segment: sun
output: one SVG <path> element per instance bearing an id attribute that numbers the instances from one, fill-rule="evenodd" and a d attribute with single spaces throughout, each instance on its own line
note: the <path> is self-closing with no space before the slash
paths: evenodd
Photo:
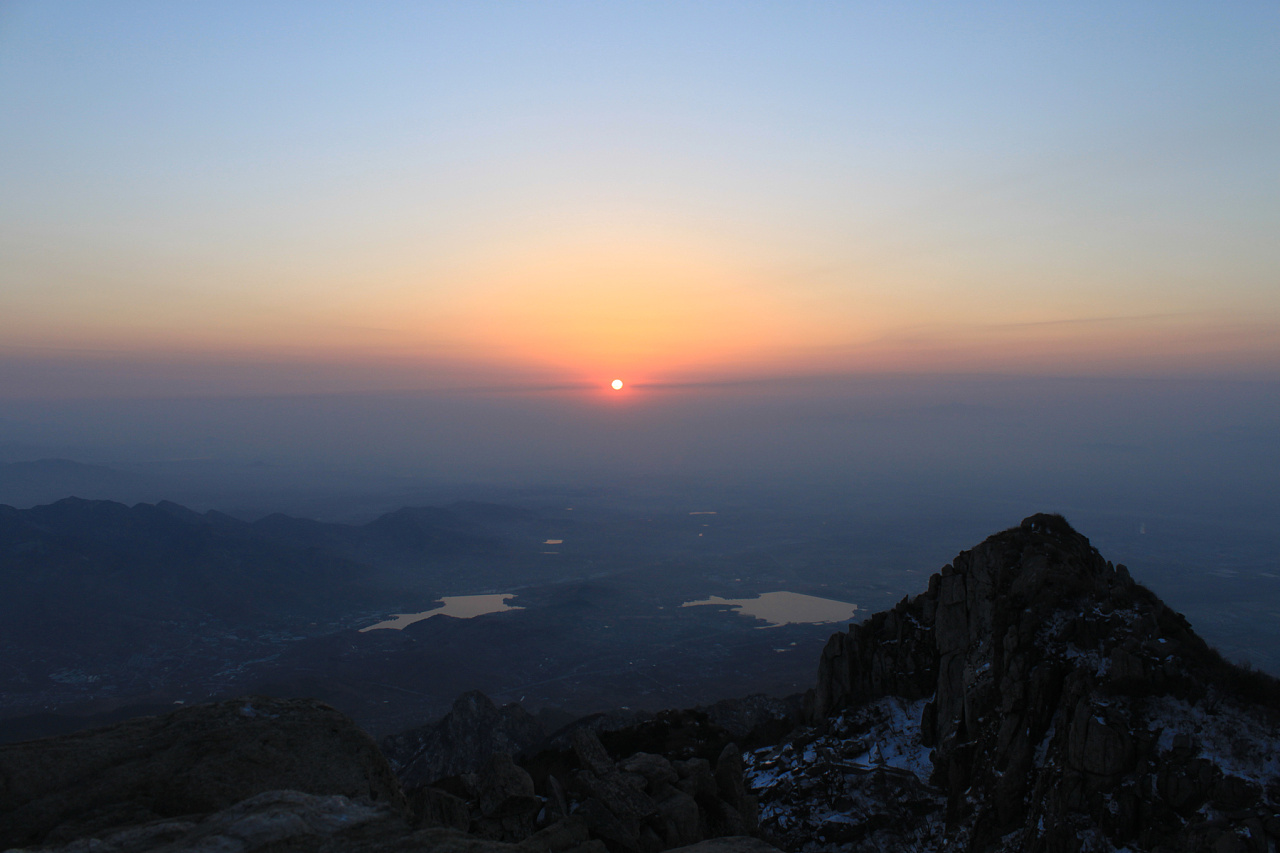
<path id="1" fill-rule="evenodd" d="M 618 379 L 614 379 L 611 383 L 611 387 L 615 390 L 620 390 L 624 384 L 622 380 Z"/>

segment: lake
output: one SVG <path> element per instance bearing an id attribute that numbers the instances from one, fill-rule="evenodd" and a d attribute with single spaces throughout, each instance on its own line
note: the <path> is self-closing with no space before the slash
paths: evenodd
<path id="1" fill-rule="evenodd" d="M 856 604 L 786 591 L 776 591 L 762 594 L 755 598 L 741 599 L 728 599 L 712 596 L 704 600 L 685 602 L 680 607 L 711 605 L 734 608 L 742 615 L 766 621 L 767 625 L 759 627 L 776 627 L 790 623 L 821 624 L 844 622 L 853 619 L 858 608 Z"/>
<path id="2" fill-rule="evenodd" d="M 405 614 L 397 614 L 392 618 L 361 629 L 360 633 L 382 629 L 402 629 L 407 626 L 435 615 L 443 615 L 459 618 L 471 618 L 482 615 L 510 610 L 519 610 L 524 608 L 505 604 L 507 600 L 515 597 L 513 593 L 473 595 L 442 597 L 440 606 L 424 612 Z"/>

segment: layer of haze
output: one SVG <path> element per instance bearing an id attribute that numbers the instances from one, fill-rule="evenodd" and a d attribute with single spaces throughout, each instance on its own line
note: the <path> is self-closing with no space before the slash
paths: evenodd
<path id="1" fill-rule="evenodd" d="M 10 2 L 0 5 L 0 397 L 6 400 L 343 393 L 398 390 L 597 388 L 617 375 L 633 386 L 855 373 L 999 372 L 1032 375 L 1276 377 L 1280 357 L 1280 50 L 1280 8 L 1273 3 L 870 4 L 144 3 Z"/>
<path id="2" fill-rule="evenodd" d="M 1280 240 L 1280 10 L 1273 4 L 992 4 L 962 10 L 946 4 L 125 4 L 8 2 L 0 12 L 0 463 L 61 456 L 177 484 L 159 497 L 336 516 L 357 508 L 284 501 L 286 487 L 351 496 L 364 487 L 393 509 L 396 483 L 462 483 L 661 494 L 790 494 L 809 502 L 894 500 L 909 515 L 926 504 L 1003 506 L 990 524 L 1045 508 L 1247 520 L 1274 528 L 1280 516 Z"/>

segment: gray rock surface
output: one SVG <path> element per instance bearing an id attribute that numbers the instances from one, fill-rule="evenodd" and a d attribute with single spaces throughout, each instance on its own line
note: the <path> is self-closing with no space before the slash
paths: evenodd
<path id="1" fill-rule="evenodd" d="M 381 746 L 405 786 L 410 788 L 430 784 L 444 778 L 475 772 L 496 752 L 516 756 L 529 752 L 544 742 L 547 736 L 541 725 L 520 706 L 514 703 L 499 708 L 480 691 L 471 691 L 460 696 L 446 716 L 436 723 L 383 739 Z"/>
<path id="2" fill-rule="evenodd" d="M 382 803 L 401 813 L 406 805 L 397 780 L 373 740 L 345 716 L 318 701 L 248 698 L 185 708 L 164 716 L 135 719 L 105 728 L 35 741 L 0 746 L 0 848 L 70 840 L 100 829 L 221 810 L 261 792 L 283 789 L 318 795 L 338 795 Z"/>

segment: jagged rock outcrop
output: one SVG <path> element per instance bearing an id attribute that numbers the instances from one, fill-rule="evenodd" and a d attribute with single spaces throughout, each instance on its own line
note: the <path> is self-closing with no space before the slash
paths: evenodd
<path id="1" fill-rule="evenodd" d="M 120 828 L 59 845 L 41 848 L 45 853 L 175 853 L 182 850 L 204 853 L 565 853 L 608 853 L 602 842 L 589 840 L 582 821 L 564 821 L 520 844 L 503 843 L 445 828 L 409 829 L 402 818 L 386 805 L 361 802 L 338 795 L 323 797 L 292 791 L 268 791 L 209 815 L 157 820 L 143 825 Z M 742 837 L 707 841 L 682 849 L 689 853 L 778 853 L 777 849 L 757 839 Z"/>
<path id="2" fill-rule="evenodd" d="M 726 746 L 715 765 L 703 759 L 673 763 L 661 755 L 637 753 L 617 762 L 588 727 L 577 730 L 572 753 L 557 753 L 559 778 L 542 772 L 538 781 L 507 752 L 492 752 L 470 772 L 439 781 L 443 787 L 417 787 L 406 799 L 391 769 L 370 738 L 334 709 L 313 701 L 248 698 L 185 709 L 78 734 L 0 747 L 0 849 L 38 849 L 60 853 L 163 853 L 182 850 L 234 853 L 311 851 L 361 853 L 654 853 L 744 831 L 754 820 L 754 799 L 745 789 L 741 752 Z M 701 849 L 709 853 L 767 853 L 774 848 L 751 839 Z"/>
<path id="3" fill-rule="evenodd" d="M 930 581 L 927 591 L 832 638 L 822 656 L 807 739 L 825 744 L 787 755 L 784 747 L 752 756 L 748 777 L 762 791 L 766 831 L 786 846 L 810 845 L 879 850 L 910 842 L 910 849 L 1057 851 L 1128 849 L 1153 851 L 1272 850 L 1280 836 L 1279 690 L 1275 680 L 1229 665 L 1192 632 L 1186 620 L 1106 560 L 1059 516 L 1037 515 L 961 554 Z M 938 798 L 931 807 L 926 791 L 910 794 L 922 804 L 915 822 L 899 815 L 883 830 L 865 828 L 877 797 L 873 776 L 907 768 L 882 754 L 896 745 L 915 756 L 914 773 Z M 878 709 L 911 715 L 894 737 L 852 718 Z M 825 771 L 840 777 L 805 799 L 794 794 L 799 781 Z M 931 755 L 927 773 L 919 760 L 922 750 Z M 851 839 L 848 826 L 866 830 Z"/>
<path id="4" fill-rule="evenodd" d="M 456 827 L 483 838 L 536 847 L 539 853 L 632 853 L 656 853 L 713 838 L 745 835 L 757 825 L 756 798 L 746 789 L 742 753 L 734 744 L 724 744 L 715 763 L 700 757 L 681 759 L 637 750 L 618 761 L 589 725 L 569 733 L 572 749 L 543 751 L 528 764 L 529 771 L 514 763 L 508 754 L 495 754 L 480 771 L 437 781 L 436 786 L 411 789 L 409 795 L 416 825 Z M 622 731 L 625 740 L 636 736 Z"/>
<path id="5" fill-rule="evenodd" d="M 263 792 L 284 789 L 320 796 L 336 795 L 385 806 L 391 813 L 404 813 L 405 801 L 398 782 L 373 740 L 344 715 L 316 701 L 250 697 L 213 704 L 189 707 L 164 716 L 140 718 L 109 727 L 35 741 L 0 746 L 0 848 L 67 841 L 102 830 L 221 810 Z"/>
<path id="6" fill-rule="evenodd" d="M 512 703 L 499 708 L 481 691 L 472 691 L 459 696 L 448 714 L 437 723 L 385 738 L 381 747 L 406 787 L 411 788 L 429 784 L 443 778 L 475 772 L 495 753 L 521 755 L 541 745 L 547 738 L 541 725 L 518 704 Z"/>

